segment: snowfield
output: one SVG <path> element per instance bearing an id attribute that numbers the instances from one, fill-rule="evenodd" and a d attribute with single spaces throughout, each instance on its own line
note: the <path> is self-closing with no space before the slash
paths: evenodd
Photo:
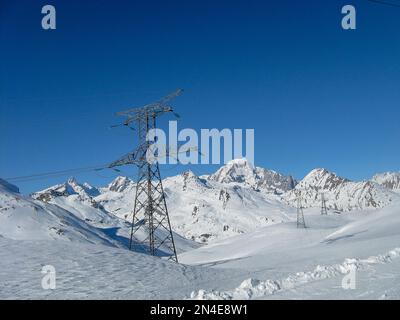
<path id="1" fill-rule="evenodd" d="M 20 195 L 17 187 L 0 179 L 0 298 L 7 299 L 274 299 L 400 299 L 400 195 L 398 191 L 397 174 L 391 173 L 376 175 L 372 181 L 354 182 L 323 169 L 314 169 L 301 182 L 271 170 L 251 166 L 245 159 L 232 161 L 212 175 L 199 177 L 190 171 L 163 180 L 180 264 L 170 262 L 165 259 L 127 250 L 136 184 L 126 177 L 118 177 L 106 187 L 98 188 L 70 179 L 66 182 L 26 196 Z M 42 266 L 53 265 L 56 271 L 56 290 L 42 289 Z M 302 192 L 306 229 L 298 229 L 296 225 L 295 190 Z M 353 269 L 356 277 L 354 290 L 342 288 L 342 280 Z M 320 216 L 320 193 L 325 193 L 328 209 L 328 216 Z"/>
<path id="2" fill-rule="evenodd" d="M 288 291 L 295 295 L 298 289 L 303 290 L 306 285 L 319 286 L 313 282 L 325 283 L 334 280 L 335 288 L 341 288 L 341 282 L 344 276 L 352 269 L 357 270 L 355 274 L 369 272 L 374 268 L 379 271 L 381 264 L 391 264 L 400 265 L 400 235 L 399 231 L 400 221 L 399 203 L 385 209 L 371 213 L 359 212 L 342 221 L 343 216 L 322 217 L 311 210 L 306 211 L 306 222 L 308 221 L 309 229 L 295 229 L 294 224 L 288 223 L 259 230 L 248 237 L 236 237 L 179 255 L 180 261 L 194 265 L 210 266 L 214 268 L 247 269 L 250 277 L 229 290 L 225 291 L 211 291 L 199 290 L 191 294 L 190 298 L 199 299 L 239 299 L 262 298 L 284 292 L 284 296 L 288 298 L 292 297 Z M 374 288 L 366 281 L 363 288 L 360 283 L 356 282 L 356 289 L 372 290 L 375 296 L 370 292 L 369 297 L 379 298 L 389 288 L 392 292 L 392 298 L 399 297 L 400 287 L 394 288 L 382 287 Z M 397 271 L 388 276 L 399 282 L 400 273 Z M 321 298 L 318 291 L 312 293 L 308 298 Z M 325 293 L 325 298 L 340 298 L 340 292 L 338 297 Z M 324 217 L 331 220 L 327 223 L 323 222 Z"/>
<path id="3" fill-rule="evenodd" d="M 239 299 L 243 300 L 248 299 L 267 298 L 267 296 L 290 290 L 296 292 L 299 286 L 303 291 L 306 284 L 313 284 L 317 281 L 321 281 L 332 278 L 336 278 L 341 275 L 342 277 L 347 275 L 353 271 L 364 271 L 374 265 L 388 263 L 400 257 L 400 248 L 396 248 L 385 254 L 376 256 L 372 256 L 366 259 L 351 259 L 347 258 L 343 263 L 328 266 L 318 265 L 313 271 L 303 272 L 298 272 L 283 279 L 279 280 L 267 280 L 261 281 L 257 279 L 250 278 L 242 282 L 239 286 L 232 290 L 228 291 L 214 291 L 208 292 L 204 290 L 200 290 L 191 294 L 190 299 L 207 300 L 224 300 Z M 381 295 L 379 292 L 379 299 L 383 297 L 388 298 L 388 294 L 386 292 Z M 394 298 L 400 297 L 399 292 L 391 290 L 395 292 Z M 390 279 L 395 279 L 398 277 L 394 276 Z M 342 289 L 348 290 L 346 287 Z M 339 294 L 337 298 L 341 298 Z M 396 261 L 398 265 L 400 263 Z"/>
<path id="4" fill-rule="evenodd" d="M 214 288 L 214 282 L 224 283 L 222 271 L 181 265 L 138 253 L 131 252 L 124 249 L 80 243 L 73 243 L 61 241 L 18 241 L 0 238 L 0 278 L 1 286 L 0 299 L 166 299 L 181 299 L 200 287 Z M 45 265 L 55 266 L 56 274 L 56 290 L 44 290 L 40 284 L 44 275 L 40 272 Z"/>

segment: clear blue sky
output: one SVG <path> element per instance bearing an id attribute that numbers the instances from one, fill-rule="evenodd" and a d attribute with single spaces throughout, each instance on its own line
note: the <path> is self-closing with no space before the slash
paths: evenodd
<path id="1" fill-rule="evenodd" d="M 178 128 L 255 128 L 255 164 L 301 178 L 314 167 L 324 167 L 352 179 L 365 179 L 377 171 L 400 170 L 400 8 L 375 4 L 365 0 L 296 1 L 292 0 L 264 1 L 204 1 L 118 1 L 50 1 L 15 0 L 0 2 L 0 176 L 4 178 L 107 163 L 132 149 L 135 138 L 130 130 L 107 128 L 119 121 L 114 112 L 150 102 L 179 87 L 185 88 L 185 93 L 174 102 L 181 117 Z M 357 9 L 357 31 L 341 30 L 341 6 L 353 3 Z M 41 6 L 52 3 L 57 9 L 57 31 L 41 30 Z M 87 173 L 76 175 L 78 180 L 100 185 L 108 183 L 116 174 L 108 171 L 100 173 Z M 63 181 L 68 177 L 50 179 L 18 184 L 23 192 L 30 192 Z M 187 168 L 166 166 L 162 168 L 163 176 L 175 174 Z M 193 170 L 200 175 L 215 170 L 216 166 L 194 166 Z M 126 172 L 134 173 L 134 168 L 124 168 Z M 160 124 L 166 125 L 167 117 Z"/>

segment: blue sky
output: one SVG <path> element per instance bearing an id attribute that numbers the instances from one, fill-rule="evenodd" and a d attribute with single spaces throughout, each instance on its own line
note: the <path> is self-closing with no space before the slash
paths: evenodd
<path id="1" fill-rule="evenodd" d="M 185 88 L 185 93 L 174 101 L 180 115 L 179 128 L 255 128 L 255 163 L 300 178 L 315 167 L 324 167 L 352 179 L 366 179 L 376 172 L 400 170 L 399 82 L 400 76 L 400 8 L 375 4 L 366 0 L 294 1 L 289 0 L 271 1 L 119 1 L 28 1 L 17 0 L 0 2 L 0 177 L 5 178 L 109 163 L 134 147 L 135 138 L 129 129 L 108 129 L 119 121 L 114 112 L 154 101 L 178 87 Z M 52 31 L 41 30 L 41 6 L 52 3 L 57 9 L 57 29 Z M 346 31 L 341 28 L 341 7 L 351 3 L 357 8 L 357 30 Z M 98 185 L 106 184 L 117 175 L 114 171 L 79 173 L 76 179 Z M 23 192 L 30 192 L 63 181 L 67 176 L 18 184 Z M 162 166 L 162 176 L 175 174 L 187 168 L 180 166 Z M 216 170 L 217 166 L 191 166 L 194 173 L 203 174 Z M 135 174 L 134 168 L 123 168 L 126 173 Z M 160 123 L 164 128 L 170 118 L 165 117 Z"/>

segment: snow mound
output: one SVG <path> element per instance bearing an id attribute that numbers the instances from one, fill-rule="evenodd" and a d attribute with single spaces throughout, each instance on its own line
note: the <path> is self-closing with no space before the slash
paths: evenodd
<path id="1" fill-rule="evenodd" d="M 297 286 L 307 283 L 334 277 L 340 275 L 345 275 L 354 270 L 358 270 L 366 268 L 372 264 L 381 264 L 390 263 L 392 260 L 400 257 L 400 248 L 396 248 L 384 254 L 375 256 L 371 256 L 365 259 L 351 258 L 346 258 L 341 264 L 327 265 L 329 266 L 317 265 L 314 270 L 305 272 L 299 272 L 279 280 L 266 280 L 262 281 L 257 279 L 250 278 L 245 280 L 235 289 L 226 291 L 211 291 L 201 290 L 191 293 L 190 299 L 203 300 L 230 300 L 245 299 L 247 300 L 274 294 L 278 291 L 283 290 L 291 289 Z"/>

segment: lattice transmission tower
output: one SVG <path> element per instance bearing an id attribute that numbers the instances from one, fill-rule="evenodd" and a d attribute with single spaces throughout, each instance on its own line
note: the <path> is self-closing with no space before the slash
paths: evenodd
<path id="1" fill-rule="evenodd" d="M 323 193 L 321 193 L 321 215 L 328 215 L 326 203 L 325 194 Z"/>
<path id="2" fill-rule="evenodd" d="M 298 191 L 294 194 L 296 194 L 297 206 L 297 228 L 306 228 L 306 225 L 303 211 L 302 202 L 301 193 L 302 192 Z"/>
<path id="3" fill-rule="evenodd" d="M 153 159 L 149 161 L 147 152 L 155 141 L 154 139 L 149 141 L 148 136 L 149 131 L 156 128 L 156 118 L 166 113 L 173 113 L 177 116 L 173 109 L 167 103 L 182 93 L 183 89 L 179 89 L 159 101 L 145 106 L 124 111 L 118 112 L 117 115 L 127 117 L 122 124 L 138 132 L 138 144 L 135 150 L 110 164 L 109 168 L 130 164 L 135 164 L 138 168 L 138 174 L 134 204 L 129 249 L 141 252 L 147 252 L 154 256 L 168 256 L 170 260 L 178 262 L 175 245 L 168 212 L 166 200 L 161 178 L 159 164 L 157 160 Z M 131 124 L 137 124 L 132 128 Z"/>

